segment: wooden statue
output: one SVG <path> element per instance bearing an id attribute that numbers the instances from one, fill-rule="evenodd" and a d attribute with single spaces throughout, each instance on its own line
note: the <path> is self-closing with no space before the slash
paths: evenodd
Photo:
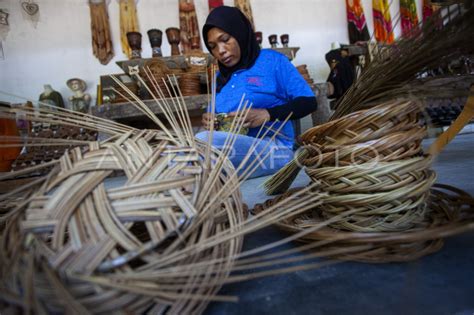
<path id="1" fill-rule="evenodd" d="M 200 30 L 198 24 L 194 2 L 194 0 L 179 0 L 179 9 L 180 29 L 180 33 L 181 41 L 180 41 L 182 52 L 186 54 L 192 51 L 190 50 L 198 50 L 202 51 L 201 43 L 200 38 Z"/>

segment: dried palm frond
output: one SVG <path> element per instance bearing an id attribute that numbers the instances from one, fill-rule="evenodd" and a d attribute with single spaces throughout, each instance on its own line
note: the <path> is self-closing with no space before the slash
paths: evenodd
<path id="1" fill-rule="evenodd" d="M 417 100 L 438 95 L 450 96 L 469 95 L 469 87 L 460 89 L 456 84 L 449 88 L 439 89 L 439 84 L 430 84 L 429 79 L 419 80 L 433 71 L 446 66 L 452 61 L 464 56 L 474 56 L 474 7 L 461 11 L 450 12 L 444 16 L 440 13 L 417 27 L 416 36 L 400 39 L 390 46 L 386 47 L 383 52 L 376 54 L 371 62 L 358 79 L 344 94 L 330 120 L 340 118 L 355 111 L 371 107 L 386 101 L 397 99 L 413 99 Z M 295 159 L 264 183 L 267 194 L 278 194 L 287 190 L 300 170 L 300 164 Z M 444 77 L 444 82 L 458 80 L 457 75 L 453 75 L 450 79 Z M 300 151 L 298 155 L 307 156 L 307 152 Z M 472 74 L 467 74 L 468 80 L 472 80 Z"/>

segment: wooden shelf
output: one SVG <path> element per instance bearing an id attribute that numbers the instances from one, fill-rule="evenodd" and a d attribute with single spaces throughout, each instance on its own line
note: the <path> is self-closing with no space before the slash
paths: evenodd
<path id="1" fill-rule="evenodd" d="M 204 53 L 196 53 L 198 54 L 193 54 L 174 56 L 163 57 L 147 58 L 133 59 L 129 60 L 117 61 L 116 64 L 127 74 L 129 74 L 130 67 L 134 67 L 138 66 L 140 68 L 144 66 L 148 63 L 155 61 L 160 61 L 164 62 L 169 69 L 174 70 L 185 70 L 189 69 L 192 65 L 200 65 L 204 66 L 212 62 L 214 58 L 210 54 Z M 293 60 L 300 48 L 298 47 L 282 47 L 278 48 L 270 48 L 281 53 L 286 56 L 291 60 Z"/>
<path id="2" fill-rule="evenodd" d="M 134 67 L 138 66 L 140 68 L 144 66 L 148 63 L 155 61 L 161 61 L 171 70 L 175 70 L 177 71 L 190 69 L 189 68 L 194 65 L 202 65 L 204 70 L 206 65 L 212 62 L 213 57 L 209 54 L 205 54 L 202 53 L 198 54 L 194 54 L 174 56 L 163 57 L 147 58 L 133 59 L 129 60 L 117 61 L 116 64 L 127 74 L 129 74 L 130 67 Z"/>
<path id="3" fill-rule="evenodd" d="M 128 102 L 124 103 L 104 104 L 99 106 L 95 106 L 91 108 L 91 114 L 95 116 L 112 120 L 116 120 L 125 121 L 130 120 L 145 119 L 145 115 L 132 104 Z M 184 96 L 184 102 L 191 116 L 201 115 L 207 107 L 209 100 L 209 95 L 205 94 L 192 96 Z M 144 100 L 144 102 L 155 114 L 159 115 L 163 113 L 158 104 L 153 100 Z M 172 98 L 167 98 L 170 104 L 172 104 Z"/>

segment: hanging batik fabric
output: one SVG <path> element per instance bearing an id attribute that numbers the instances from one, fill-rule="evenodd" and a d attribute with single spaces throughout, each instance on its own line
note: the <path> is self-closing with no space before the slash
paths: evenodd
<path id="1" fill-rule="evenodd" d="M 234 6 L 244 13 L 251 23 L 252 26 L 255 31 L 255 26 L 253 16 L 251 7 L 250 2 L 250 0 L 234 0 Z"/>
<path id="2" fill-rule="evenodd" d="M 129 32 L 139 32 L 136 6 L 135 1 L 137 0 L 119 0 L 120 4 L 120 24 L 121 44 L 123 53 L 129 58 L 131 57 L 131 49 L 128 43 L 126 34 Z"/>
<path id="3" fill-rule="evenodd" d="M 210 12 L 214 9 L 218 7 L 223 5 L 223 0 L 208 0 L 209 9 L 209 13 Z"/>
<path id="4" fill-rule="evenodd" d="M 359 0 L 346 0 L 347 18 L 348 24 L 349 40 L 351 44 L 361 41 L 368 41 L 370 38 L 365 18 L 363 8 Z"/>
<path id="5" fill-rule="evenodd" d="M 200 32 L 198 24 L 194 2 L 194 0 L 179 0 L 179 9 L 180 31 L 180 43 L 182 51 L 185 54 L 191 52 L 191 50 L 202 50 L 201 46 L 200 37 Z"/>
<path id="6" fill-rule="evenodd" d="M 400 13 L 402 33 L 402 37 L 408 37 L 413 34 L 413 29 L 417 26 L 418 22 L 417 10 L 415 0 L 400 0 Z"/>
<path id="7" fill-rule="evenodd" d="M 91 19 L 92 46 L 94 55 L 98 58 L 101 64 L 106 65 L 112 59 L 114 55 L 110 30 L 109 20 L 107 11 L 106 0 L 89 0 Z"/>
<path id="8" fill-rule="evenodd" d="M 374 30 L 376 41 L 389 44 L 394 41 L 393 29 L 392 28 L 391 17 L 389 9 L 388 0 L 373 0 L 373 10 Z"/>

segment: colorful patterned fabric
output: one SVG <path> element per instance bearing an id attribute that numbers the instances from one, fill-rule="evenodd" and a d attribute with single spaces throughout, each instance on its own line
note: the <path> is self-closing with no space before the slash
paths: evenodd
<path id="1" fill-rule="evenodd" d="M 423 16 L 423 21 L 425 21 L 434 13 L 433 8 L 430 0 L 423 0 L 423 12 L 422 10 Z"/>
<path id="2" fill-rule="evenodd" d="M 418 22 L 417 10 L 415 0 L 400 0 L 400 14 L 401 20 L 402 36 L 407 37 L 412 35 L 412 30 L 417 26 Z"/>
<path id="3" fill-rule="evenodd" d="M 390 13 L 389 8 L 388 0 L 373 0 L 373 11 L 374 27 L 375 37 L 377 41 L 385 43 L 390 44 L 394 41 L 394 37 Z"/>
<path id="4" fill-rule="evenodd" d="M 349 40 L 351 44 L 355 43 L 359 41 L 368 41 L 370 38 L 365 18 L 363 8 L 359 0 L 346 0 L 347 17 L 348 25 L 349 36 Z"/>

